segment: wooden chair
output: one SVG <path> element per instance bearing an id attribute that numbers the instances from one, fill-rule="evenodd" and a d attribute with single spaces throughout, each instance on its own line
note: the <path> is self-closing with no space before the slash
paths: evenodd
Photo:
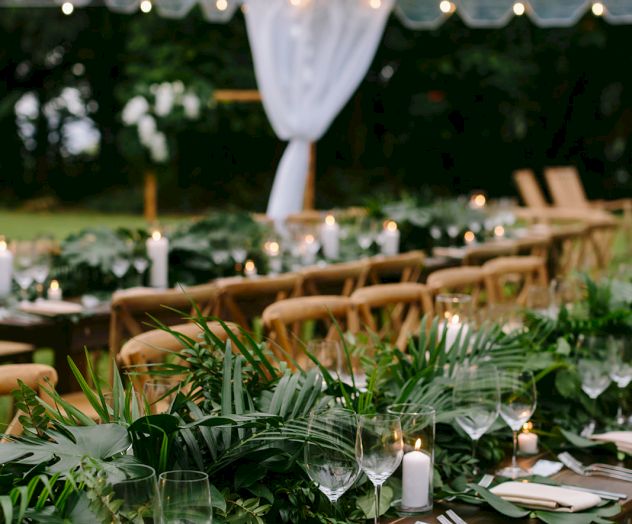
<path id="1" fill-rule="evenodd" d="M 136 336 L 126 342 L 121 349 L 120 356 L 121 364 L 128 372 L 132 372 L 131 379 L 137 391 L 142 392 L 145 383 L 151 381 L 152 376 L 148 373 L 153 365 L 164 363 L 169 356 L 180 352 L 183 348 L 181 341 L 171 333 L 159 329 L 155 329 Z M 188 323 L 171 326 L 172 330 L 192 339 L 201 341 L 204 332 L 198 323 Z M 216 321 L 207 322 L 208 329 L 224 342 L 228 339 L 229 335 L 222 325 Z M 228 328 L 237 336 L 241 336 L 240 328 L 236 324 L 226 323 Z"/>
<path id="2" fill-rule="evenodd" d="M 543 208 L 548 207 L 548 204 L 532 170 L 527 169 L 513 171 L 513 178 L 522 200 L 527 207 L 534 208 Z"/>
<path id="3" fill-rule="evenodd" d="M 442 293 L 462 293 L 471 295 L 474 309 L 479 306 L 483 300 L 482 293 L 485 283 L 485 273 L 480 267 L 472 266 L 461 266 L 463 267 L 450 268 L 434 271 L 427 278 L 426 283 L 432 295 L 436 295 Z"/>
<path id="4" fill-rule="evenodd" d="M 316 266 L 306 268 L 301 271 L 302 283 L 302 295 L 321 295 L 326 294 L 335 295 L 349 296 L 357 289 L 364 286 L 369 268 L 369 263 L 365 260 L 353 262 L 334 264 L 322 267 Z"/>
<path id="5" fill-rule="evenodd" d="M 194 314 L 192 303 L 196 303 L 203 315 L 209 315 L 215 306 L 218 295 L 218 287 L 213 284 L 205 284 L 205 285 L 193 286 L 183 289 L 172 289 L 164 291 L 150 291 L 114 294 L 111 305 L 111 311 L 109 341 L 109 349 L 112 357 L 117 358 L 123 343 L 128 339 L 152 329 L 150 314 L 167 325 L 181 323 L 184 316 L 169 308 Z"/>
<path id="6" fill-rule="evenodd" d="M 341 331 L 349 330 L 353 332 L 357 331 L 357 322 L 353 313 L 351 299 L 348 297 L 324 295 L 318 296 L 291 298 L 277 302 L 267 307 L 263 313 L 263 322 L 272 343 L 272 349 L 280 360 L 285 360 L 289 362 L 290 367 L 294 367 L 292 360 L 299 362 L 303 360 L 303 355 L 300 349 L 302 343 L 300 339 L 302 330 L 306 323 L 315 323 L 314 332 L 323 336 L 319 337 L 328 340 L 339 340 L 339 331 L 332 323 L 332 317 L 337 323 Z"/>
<path id="7" fill-rule="evenodd" d="M 35 350 L 35 346 L 28 343 L 0 340 L 0 362 L 5 363 L 5 362 L 24 363 L 29 363 L 33 361 L 33 354 Z"/>
<path id="8" fill-rule="evenodd" d="M 582 271 L 585 269 L 585 253 L 588 248 L 589 240 L 589 227 L 585 224 L 578 223 L 574 224 L 569 224 L 557 225 L 551 228 L 552 245 L 551 256 L 551 264 L 548 271 L 556 278 L 565 278 L 575 272 Z"/>
<path id="9" fill-rule="evenodd" d="M 533 286 L 548 287 L 548 281 L 545 260 L 539 257 L 526 256 L 522 257 L 516 256 L 514 257 L 500 257 L 489 261 L 483 265 L 486 287 L 490 304 L 494 304 L 506 302 L 513 302 L 521 306 L 526 306 L 529 289 Z M 509 296 L 505 291 L 510 284 L 515 288 Z"/>
<path id="10" fill-rule="evenodd" d="M 418 332 L 420 319 L 423 314 L 431 313 L 433 309 L 431 294 L 426 285 L 414 283 L 397 283 L 371 286 L 356 290 L 351 296 L 351 300 L 360 324 L 379 336 L 380 340 L 387 340 L 393 343 L 401 350 L 405 350 L 410 336 Z"/>
<path id="11" fill-rule="evenodd" d="M 321 224 L 324 220 L 326 212 L 318 210 L 303 210 L 303 211 L 291 214 L 286 217 L 286 224 L 292 224 L 304 226 L 317 226 Z"/>
<path id="12" fill-rule="evenodd" d="M 517 255 L 538 256 L 547 259 L 551 248 L 552 240 L 552 236 L 547 233 L 542 234 L 529 234 L 529 235 L 515 240 L 516 247 L 515 251 Z"/>
<path id="13" fill-rule="evenodd" d="M 372 257 L 369 261 L 368 281 L 372 284 L 390 283 L 397 282 L 418 282 L 422 271 L 425 258 L 425 254 L 421 251 L 413 251 L 405 253 L 391 256 L 381 256 Z"/>
<path id="14" fill-rule="evenodd" d="M 484 244 L 470 246 L 466 248 L 462 263 L 465 266 L 477 266 L 482 264 L 491 259 L 501 256 L 510 256 L 515 254 L 517 249 L 517 245 L 515 241 L 507 239 L 503 239 L 482 243 Z"/>
<path id="15" fill-rule="evenodd" d="M 248 330 L 252 329 L 254 320 L 262 315 L 263 311 L 271 304 L 281 300 L 299 295 L 301 286 L 301 276 L 292 273 L 275 276 L 265 276 L 252 279 L 238 278 L 230 278 L 216 281 L 219 291 L 219 299 L 213 313 L 216 317 L 233 322 Z"/>
<path id="16" fill-rule="evenodd" d="M 42 386 L 54 388 L 57 383 L 58 377 L 56 370 L 48 365 L 28 363 L 30 364 L 7 364 L 0 366 L 0 395 L 8 395 L 18 388 L 18 380 L 20 380 L 37 393 L 41 397 L 48 401 L 48 396 L 43 392 Z M 23 427 L 18 418 L 24 413 L 17 412 L 10 423 L 5 432 L 5 435 L 20 436 L 23 432 Z"/>

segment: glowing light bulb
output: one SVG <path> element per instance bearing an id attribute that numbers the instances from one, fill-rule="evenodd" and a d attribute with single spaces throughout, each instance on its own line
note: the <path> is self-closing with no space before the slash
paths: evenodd
<path id="1" fill-rule="evenodd" d="M 64 15 L 70 15 L 73 13 L 74 9 L 74 5 L 70 2 L 67 1 L 62 4 L 61 9 Z"/>
<path id="2" fill-rule="evenodd" d="M 152 9 L 152 4 L 150 0 L 143 0 L 140 4 L 140 10 L 144 13 L 149 13 Z"/>
<path id="3" fill-rule="evenodd" d="M 513 6 L 513 11 L 516 16 L 522 16 L 525 12 L 525 5 L 521 2 L 515 2 Z"/>
<path id="4" fill-rule="evenodd" d="M 601 2 L 597 2 L 593 3 L 591 8 L 592 12 L 595 16 L 601 16 L 604 14 L 605 8 L 603 3 Z"/>

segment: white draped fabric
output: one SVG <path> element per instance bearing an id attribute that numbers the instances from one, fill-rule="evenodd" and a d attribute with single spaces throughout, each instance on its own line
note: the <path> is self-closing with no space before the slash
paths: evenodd
<path id="1" fill-rule="evenodd" d="M 393 1 L 347 0 L 247 0 L 246 22 L 258 85 L 266 113 L 277 136 L 290 142 L 278 167 L 267 211 L 269 216 L 279 219 L 302 209 L 303 197 L 309 162 L 309 144 L 322 136 L 363 79 L 371 63 L 382 35 Z"/>

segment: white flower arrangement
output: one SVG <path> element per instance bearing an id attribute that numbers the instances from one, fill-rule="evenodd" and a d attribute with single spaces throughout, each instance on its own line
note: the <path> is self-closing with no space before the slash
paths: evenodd
<path id="1" fill-rule="evenodd" d="M 196 119 L 200 116 L 201 106 L 201 101 L 198 95 L 191 90 L 187 90 L 184 84 L 180 81 L 152 84 L 148 90 L 154 99 L 153 106 L 147 98 L 141 95 L 134 96 L 126 104 L 122 112 L 122 121 L 127 127 L 136 126 L 140 143 L 148 150 L 151 160 L 156 163 L 166 163 L 169 159 L 169 149 L 165 133 L 159 130 L 158 123 L 160 119 L 168 117 L 177 107 L 181 107 L 185 117 L 190 120 Z"/>

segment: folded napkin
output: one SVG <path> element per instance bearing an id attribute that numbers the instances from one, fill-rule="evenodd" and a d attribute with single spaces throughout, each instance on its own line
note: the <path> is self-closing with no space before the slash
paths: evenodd
<path id="1" fill-rule="evenodd" d="M 579 512 L 593 507 L 601 503 L 601 498 L 597 495 L 565 488 L 529 482 L 509 481 L 496 486 L 489 491 L 505 500 L 535 509 L 543 509 L 561 512 Z"/>
<path id="2" fill-rule="evenodd" d="M 613 431 L 605 433 L 601 434 L 595 434 L 591 436 L 591 439 L 606 442 L 611 442 L 616 444 L 617 448 L 621 451 L 632 454 L 632 431 Z"/>
<path id="3" fill-rule="evenodd" d="M 83 307 L 79 304 L 70 302 L 39 299 L 34 302 L 21 304 L 19 307 L 20 310 L 27 313 L 46 316 L 51 316 L 77 314 L 83 312 Z"/>

